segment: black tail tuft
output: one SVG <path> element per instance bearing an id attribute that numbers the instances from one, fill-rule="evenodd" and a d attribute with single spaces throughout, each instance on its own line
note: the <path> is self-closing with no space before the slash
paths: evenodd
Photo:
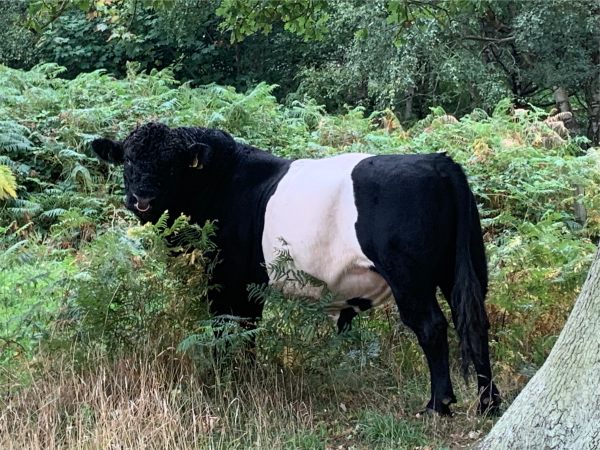
<path id="1" fill-rule="evenodd" d="M 463 376 L 467 380 L 469 363 L 483 364 L 487 356 L 487 332 L 489 325 L 484 305 L 484 299 L 487 288 L 487 270 L 485 264 L 485 252 L 481 235 L 481 231 L 474 198 L 469 188 L 466 177 L 459 165 L 452 162 L 447 173 L 450 179 L 455 200 L 456 210 L 456 244 L 454 285 L 450 301 L 457 330 L 460 339 L 461 355 L 461 365 Z M 481 256 L 473 259 L 473 255 Z M 479 265 L 476 269 L 473 264 Z"/>
<path id="2" fill-rule="evenodd" d="M 463 265 L 458 267 L 451 299 L 452 306 L 455 311 L 457 332 L 460 338 L 461 360 L 461 372 L 467 382 L 470 362 L 477 363 L 483 362 L 484 358 L 483 343 L 482 339 L 486 334 L 489 327 L 488 319 L 484 307 L 483 291 L 478 280 L 473 271 L 472 267 L 467 268 Z"/>

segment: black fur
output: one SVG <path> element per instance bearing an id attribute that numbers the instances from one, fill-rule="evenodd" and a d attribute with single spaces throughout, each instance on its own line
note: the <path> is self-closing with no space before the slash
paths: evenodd
<path id="1" fill-rule="evenodd" d="M 461 168 L 444 154 L 376 156 L 363 160 L 355 168 L 352 175 L 358 212 L 356 227 L 358 240 L 365 254 L 375 264 L 375 269 L 390 285 L 402 319 L 416 334 L 429 363 L 432 382 L 432 398 L 428 407 L 442 413 L 451 413 L 447 405 L 455 401 L 449 373 L 447 333 L 447 322 L 436 301 L 436 290 L 439 286 L 450 303 L 454 322 L 460 338 L 463 370 L 473 361 L 478 377 L 478 388 L 493 400 L 480 403 L 483 409 L 496 409 L 500 402 L 498 392 L 491 379 L 488 345 L 488 324 L 483 302 L 487 287 L 487 273 L 483 243 L 475 202 Z"/>
<path id="2" fill-rule="evenodd" d="M 123 162 L 123 148 L 121 143 L 119 142 L 104 138 L 94 140 L 91 144 L 92 148 L 99 158 L 106 162 L 115 164 L 119 164 Z"/>
<path id="3" fill-rule="evenodd" d="M 487 287 L 486 265 L 480 226 L 475 203 L 462 170 L 445 155 L 390 155 L 370 157 L 357 164 L 352 173 L 352 179 L 358 216 L 355 226 L 358 240 L 364 253 L 374 264 L 373 271 L 379 273 L 392 289 L 402 320 L 415 332 L 429 364 L 432 390 L 428 408 L 443 414 L 450 414 L 449 404 L 455 402 L 448 366 L 447 323 L 434 295 L 438 286 L 450 302 L 453 320 L 459 333 L 464 368 L 472 359 L 478 376 L 481 411 L 496 410 L 500 402 L 498 391 L 491 381 L 487 331 L 488 325 L 483 303 Z M 216 242 L 221 260 L 214 271 L 214 281 L 221 289 L 212 292 L 211 309 L 214 314 L 228 314 L 253 319 L 260 318 L 263 304 L 250 301 L 247 292 L 247 284 L 269 282 L 261 246 L 266 206 L 281 179 L 286 175 L 291 162 L 250 146 L 236 143 L 230 135 L 222 131 L 202 128 L 171 128 L 159 123 L 150 123 L 135 129 L 122 143 L 98 138 L 91 146 L 103 160 L 124 164 L 126 204 L 143 222 L 156 221 L 167 208 L 172 219 L 183 213 L 190 216 L 192 222 L 202 224 L 209 219 L 217 222 Z M 348 308 L 342 309 L 338 323 L 339 330 L 349 329 L 357 308 L 363 310 L 371 306 L 366 299 L 349 299 Z"/>
<path id="4" fill-rule="evenodd" d="M 341 310 L 337 321 L 338 333 L 341 333 L 346 331 L 350 331 L 352 327 L 352 320 L 358 315 L 356 311 L 352 307 L 348 307 Z"/>
<path id="5" fill-rule="evenodd" d="M 221 289 L 212 291 L 211 309 L 214 314 L 229 314 L 251 319 L 261 317 L 263 304 L 248 300 L 247 284 L 268 282 L 260 238 L 263 230 L 266 205 L 281 178 L 287 172 L 290 161 L 277 158 L 268 153 L 250 146 L 236 143 L 230 135 L 222 131 L 200 128 L 171 128 L 159 123 L 150 123 L 137 128 L 120 144 L 124 150 L 124 177 L 126 193 L 126 206 L 136 214 L 142 222 L 156 221 L 167 208 L 172 219 L 183 213 L 190 216 L 192 222 L 202 224 L 209 220 L 216 220 L 217 232 L 215 240 L 218 246 L 220 263 L 214 271 L 213 280 Z M 134 193 L 139 196 L 152 199 L 150 211 L 145 212 L 136 211 Z M 94 141 L 91 146 L 94 150 L 98 147 Z"/>
<path id="6" fill-rule="evenodd" d="M 352 326 L 352 321 L 358 314 L 355 308 L 356 306 L 360 312 L 366 311 L 372 307 L 372 301 L 368 299 L 362 298 L 352 298 L 348 300 L 347 299 L 346 304 L 350 306 L 341 310 L 339 317 L 337 321 L 338 332 L 340 333 L 351 330 Z"/>
<path id="7" fill-rule="evenodd" d="M 359 308 L 360 311 L 366 311 L 372 307 L 372 301 L 368 299 L 360 298 L 354 298 L 347 300 L 346 303 L 351 306 L 355 306 Z"/>

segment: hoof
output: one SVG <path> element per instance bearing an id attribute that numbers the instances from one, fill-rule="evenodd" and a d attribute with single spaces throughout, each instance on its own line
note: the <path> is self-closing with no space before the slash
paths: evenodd
<path id="1" fill-rule="evenodd" d="M 436 410 L 432 408 L 427 407 L 427 408 L 419 413 L 419 414 L 423 416 L 436 417 L 442 416 L 443 417 L 447 417 L 451 418 L 454 414 L 452 412 L 449 407 L 446 406 L 444 409 L 440 410 Z"/>
<path id="2" fill-rule="evenodd" d="M 495 416 L 499 415 L 500 411 L 500 406 L 502 402 L 499 392 L 495 385 L 492 382 L 491 386 L 488 386 L 481 391 L 478 409 L 478 413 L 484 415 L 490 415 Z"/>
<path id="3" fill-rule="evenodd" d="M 501 402 L 500 400 L 496 401 L 491 401 L 487 398 L 479 402 L 478 411 L 479 415 L 498 416 L 500 415 L 500 406 Z"/>
<path id="4" fill-rule="evenodd" d="M 425 410 L 421 413 L 424 415 L 437 415 L 449 417 L 454 416 L 449 406 L 451 403 L 456 403 L 456 399 L 453 395 L 441 401 L 430 400 L 427 405 Z"/>

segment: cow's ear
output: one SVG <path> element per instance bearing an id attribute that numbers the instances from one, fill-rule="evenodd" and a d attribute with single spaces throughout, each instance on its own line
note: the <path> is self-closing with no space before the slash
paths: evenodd
<path id="1" fill-rule="evenodd" d="M 221 155 L 231 155 L 234 151 L 237 145 L 234 139 L 227 133 L 223 131 L 214 129 L 208 129 L 199 138 L 200 142 L 197 142 L 188 147 L 187 155 L 190 167 L 201 168 L 214 161 Z"/>
<path id="2" fill-rule="evenodd" d="M 212 155 L 213 151 L 212 147 L 204 143 L 195 143 L 188 147 L 188 153 L 187 151 L 189 167 L 196 169 L 201 169 L 209 163 Z"/>
<path id="3" fill-rule="evenodd" d="M 123 146 L 121 142 L 108 139 L 104 138 L 99 138 L 91 142 L 91 146 L 96 155 L 102 160 L 109 163 L 116 164 L 122 164 L 124 159 L 124 155 Z"/>

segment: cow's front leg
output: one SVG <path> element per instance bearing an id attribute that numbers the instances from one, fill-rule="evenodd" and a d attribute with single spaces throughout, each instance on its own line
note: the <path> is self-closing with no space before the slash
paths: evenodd
<path id="1" fill-rule="evenodd" d="M 221 343 L 216 350 L 218 355 L 226 354 L 234 347 L 242 347 L 249 358 L 254 359 L 256 343 L 255 334 L 246 332 L 255 330 L 262 314 L 263 306 L 262 302 L 249 299 L 245 287 L 236 289 L 228 288 L 221 290 L 213 299 L 210 304 L 209 310 L 213 318 L 216 342 Z M 236 341 L 237 336 L 225 339 L 224 336 L 233 331 L 231 326 L 233 321 L 238 324 L 240 333 L 239 338 L 245 342 Z"/>

